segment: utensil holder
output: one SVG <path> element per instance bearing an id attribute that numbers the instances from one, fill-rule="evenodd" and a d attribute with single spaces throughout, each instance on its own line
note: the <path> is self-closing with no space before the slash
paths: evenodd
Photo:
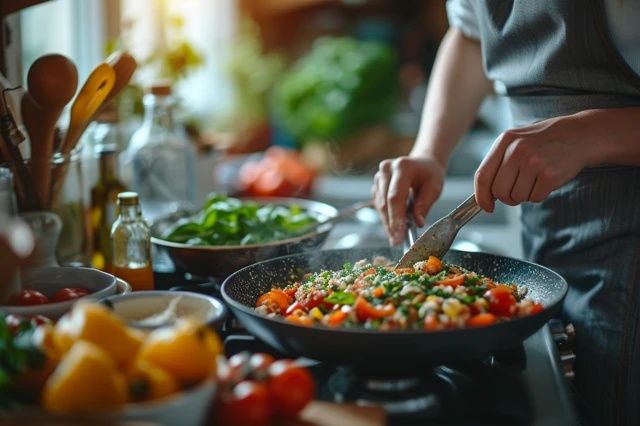
<path id="1" fill-rule="evenodd" d="M 84 193 L 83 177 L 81 163 L 80 148 L 67 154 L 55 153 L 49 164 L 53 178 L 52 183 L 51 198 L 48 206 L 49 210 L 55 213 L 60 217 L 62 224 L 62 229 L 56 253 L 58 261 L 62 265 L 90 266 L 90 260 L 92 241 L 90 222 L 90 207 Z"/>

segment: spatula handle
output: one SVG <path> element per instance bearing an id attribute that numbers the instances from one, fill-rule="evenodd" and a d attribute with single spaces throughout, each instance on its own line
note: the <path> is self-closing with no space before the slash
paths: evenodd
<path id="1" fill-rule="evenodd" d="M 462 203 L 455 209 L 449 214 L 454 223 L 457 228 L 462 227 L 482 210 L 478 205 L 475 198 L 474 193 Z"/>

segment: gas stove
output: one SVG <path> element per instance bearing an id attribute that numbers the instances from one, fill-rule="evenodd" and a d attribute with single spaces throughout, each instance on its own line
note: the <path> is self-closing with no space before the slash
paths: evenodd
<path id="1" fill-rule="evenodd" d="M 568 425 L 579 423 L 567 382 L 572 378 L 572 341 L 571 328 L 554 321 L 539 330 L 521 344 L 481 360 L 434 367 L 416 366 L 409 371 L 387 372 L 382 376 L 376 372 L 362 371 L 347 366 L 331 365 L 300 357 L 298 362 L 308 367 L 316 379 L 318 399 L 338 403 L 349 402 L 361 405 L 374 405 L 384 407 L 389 425 Z M 224 340 L 225 354 L 231 356 L 242 351 L 270 353 L 277 358 L 286 357 L 249 334 L 231 315 L 220 332 Z M 221 299 L 219 280 L 182 274 L 156 272 L 156 287 L 165 289 L 193 291 L 212 295 Z"/>

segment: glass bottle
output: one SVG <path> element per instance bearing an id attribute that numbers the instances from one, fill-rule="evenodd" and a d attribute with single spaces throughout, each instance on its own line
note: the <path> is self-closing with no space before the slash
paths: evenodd
<path id="1" fill-rule="evenodd" d="M 151 86 L 143 99 L 145 113 L 142 126 L 134 133 L 123 159 L 125 168 L 131 169 L 132 175 L 131 188 L 139 194 L 144 210 L 145 216 L 153 219 L 178 207 L 188 207 L 193 204 L 195 196 L 195 149 L 189 141 L 184 129 L 176 124 L 173 117 L 175 101 L 171 93 L 171 85 L 161 82 Z"/>
<path id="2" fill-rule="evenodd" d="M 111 227 L 115 220 L 117 198 L 119 193 L 126 191 L 125 186 L 121 183 L 116 174 L 117 166 L 117 153 L 115 145 L 103 145 L 98 153 L 99 163 L 99 178 L 91 190 L 91 222 L 94 246 L 92 261 L 93 267 L 108 272 L 112 272 L 112 252 L 110 236 Z"/>
<path id="3" fill-rule="evenodd" d="M 116 156 L 120 154 L 125 148 L 123 133 L 118 118 L 116 102 L 110 101 L 105 108 L 101 110 L 96 119 L 90 126 L 85 133 L 82 140 L 83 145 L 82 156 L 83 173 L 86 193 L 89 198 L 91 189 L 95 186 L 99 179 L 99 170 L 100 156 L 103 151 L 112 150 L 116 150 Z"/>
<path id="4" fill-rule="evenodd" d="M 142 216 L 138 194 L 134 192 L 122 192 L 117 196 L 118 216 L 111 229 L 111 236 L 113 260 L 113 274 L 128 282 L 134 291 L 143 290 L 151 290 L 155 287 L 151 259 L 151 253 L 150 230 Z"/>

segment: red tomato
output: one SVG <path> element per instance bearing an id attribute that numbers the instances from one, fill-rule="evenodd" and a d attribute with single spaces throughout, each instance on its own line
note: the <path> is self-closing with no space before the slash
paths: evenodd
<path id="1" fill-rule="evenodd" d="M 219 377 L 222 382 L 232 386 L 246 379 L 250 373 L 250 367 L 249 363 L 250 359 L 250 353 L 245 351 L 236 354 L 231 357 L 226 365 L 226 368 L 219 370 Z"/>
<path id="2" fill-rule="evenodd" d="M 315 307 L 319 306 L 322 304 L 329 308 L 334 305 L 324 301 L 325 297 L 320 291 L 315 291 L 310 294 L 308 299 L 304 300 L 301 304 L 304 310 L 309 311 Z"/>
<path id="3" fill-rule="evenodd" d="M 269 372 L 269 368 L 271 364 L 275 361 L 274 357 L 269 354 L 265 353 L 256 353 L 250 356 L 249 365 L 251 369 L 251 373 L 256 380 L 261 381 L 267 379 Z"/>
<path id="4" fill-rule="evenodd" d="M 531 310 L 531 315 L 534 315 L 543 311 L 544 310 L 543 306 L 539 303 L 534 303 Z"/>
<path id="5" fill-rule="evenodd" d="M 88 289 L 81 287 L 69 287 L 63 288 L 58 290 L 52 297 L 52 302 L 59 302 L 76 299 L 87 295 L 92 293 Z"/>
<path id="6" fill-rule="evenodd" d="M 291 315 L 294 311 L 299 310 L 304 310 L 303 305 L 298 301 L 296 301 L 289 305 L 285 312 L 285 316 Z"/>
<path id="7" fill-rule="evenodd" d="M 22 289 L 19 294 L 15 296 L 12 300 L 12 304 L 17 305 L 24 306 L 33 305 L 37 305 L 49 303 L 49 299 L 43 294 L 36 290 L 28 289 Z"/>
<path id="8" fill-rule="evenodd" d="M 496 287 L 489 290 L 483 295 L 489 302 L 489 312 L 495 315 L 500 316 L 511 317 L 515 313 L 517 301 L 511 290 L 504 286 L 502 287 Z"/>
<path id="9" fill-rule="evenodd" d="M 315 392 L 315 381 L 309 371 L 304 368 L 298 366 L 290 360 L 279 360 L 270 365 L 269 372 L 269 380 L 268 384 L 271 403 L 275 415 L 279 417 L 290 418 L 294 417 L 314 398 Z"/>
<path id="10" fill-rule="evenodd" d="M 223 393 L 216 408 L 216 424 L 227 426 L 266 426 L 270 425 L 271 411 L 268 387 L 264 384 L 252 381 L 242 381 L 236 385 L 231 393 Z"/>

